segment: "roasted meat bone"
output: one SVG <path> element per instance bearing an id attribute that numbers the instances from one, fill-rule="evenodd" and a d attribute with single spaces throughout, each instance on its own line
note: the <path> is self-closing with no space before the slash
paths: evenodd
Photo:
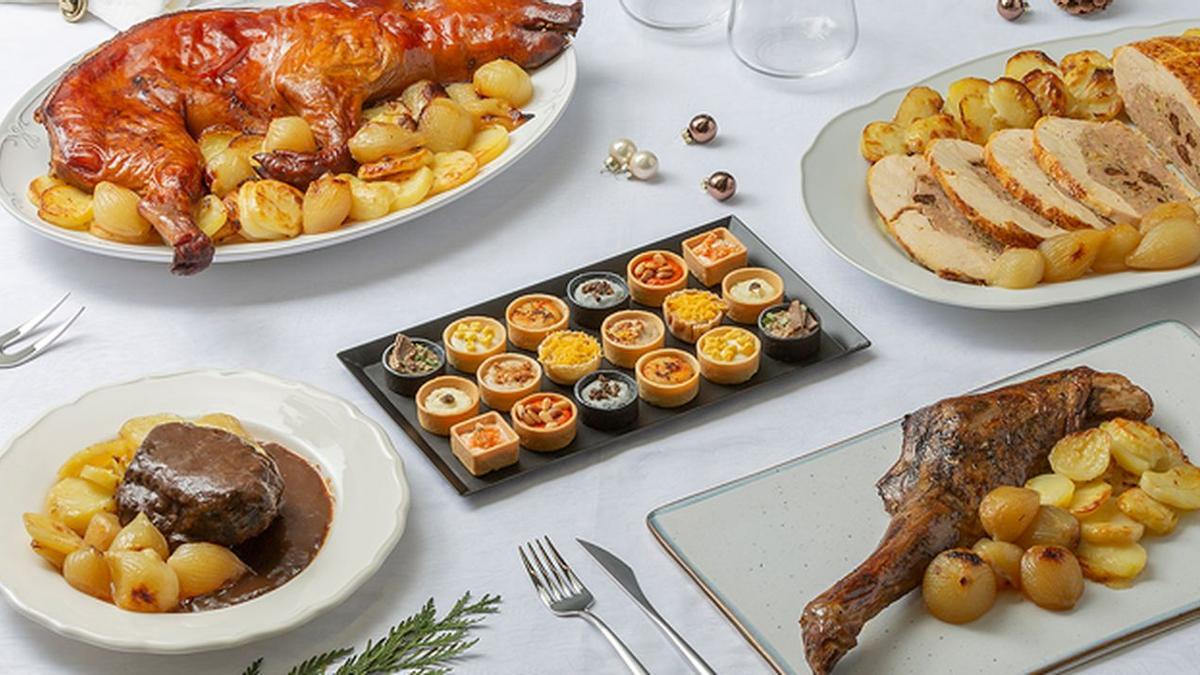
<path id="1" fill-rule="evenodd" d="M 920 584 L 925 569 L 937 554 L 952 547 L 968 546 L 984 534 L 976 511 L 986 493 L 1001 485 L 1022 485 L 1029 477 L 1049 470 L 1048 453 L 1058 440 L 1075 431 L 1114 417 L 1143 420 L 1152 413 L 1152 400 L 1147 393 L 1122 376 L 1082 367 L 1061 371 L 986 393 L 947 399 L 906 416 L 903 422 L 903 445 L 900 459 L 876 485 L 892 520 L 876 549 L 863 563 L 807 605 L 800 620 L 807 659 L 814 673 L 828 673 L 857 642 L 857 636 L 866 622 Z"/>

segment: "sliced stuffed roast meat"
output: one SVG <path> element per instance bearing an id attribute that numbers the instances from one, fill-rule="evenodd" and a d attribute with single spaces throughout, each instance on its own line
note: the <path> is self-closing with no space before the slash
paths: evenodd
<path id="1" fill-rule="evenodd" d="M 1060 228 L 1071 229 L 1103 229 L 1112 224 L 1066 193 L 1040 167 L 1034 154 L 1033 131 L 1028 129 L 1009 129 L 993 133 L 985 148 L 985 160 L 988 168 L 1005 189 L 1023 204 Z"/>
<path id="2" fill-rule="evenodd" d="M 1025 247 L 1037 246 L 1042 240 L 1066 232 L 1021 203 L 1006 190 L 986 166 L 983 147 L 969 141 L 953 139 L 938 139 L 927 145 L 926 156 L 934 176 L 948 197 L 969 220 L 996 240 L 1007 245 Z"/>
<path id="3" fill-rule="evenodd" d="M 1144 134 L 1120 121 L 1097 122 L 1045 116 L 1034 126 L 1034 146 L 1039 165 L 1069 194 L 1099 214 L 1117 222 L 1138 223 L 1142 216 L 1159 204 L 1194 198 L 1194 192 L 1170 168 L 1163 157 L 1153 149 Z"/>
<path id="4" fill-rule="evenodd" d="M 1116 82 L 1130 118 L 1195 186 L 1200 186 L 1200 37 L 1160 37 L 1119 47 L 1113 61 Z"/>
<path id="5" fill-rule="evenodd" d="M 996 260 L 1003 251 L 1003 245 L 968 221 L 947 196 L 932 175 L 929 163 L 921 156 L 890 155 L 875 163 L 868 172 L 868 190 L 875 207 L 895 241 L 918 263 L 945 278 L 974 283 L 983 283 Z"/>

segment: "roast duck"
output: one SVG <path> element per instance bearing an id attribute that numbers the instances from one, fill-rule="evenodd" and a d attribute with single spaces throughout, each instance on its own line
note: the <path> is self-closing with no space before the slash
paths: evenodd
<path id="1" fill-rule="evenodd" d="M 113 37 L 70 68 L 46 97 L 36 116 L 50 135 L 52 173 L 86 190 L 105 180 L 133 190 L 141 196 L 139 211 L 174 249 L 173 271 L 179 274 L 197 273 L 210 265 L 213 243 L 195 226 L 190 210 L 203 191 L 205 179 L 201 154 L 195 140 L 208 127 L 223 126 L 250 133 L 263 133 L 272 118 L 298 114 L 310 124 L 320 149 L 315 153 L 275 152 L 258 155 L 261 175 L 301 186 L 326 172 L 348 170 L 351 161 L 346 142 L 357 129 L 363 104 L 396 95 L 416 80 L 451 81 L 468 80 L 476 66 L 503 57 L 532 70 L 563 52 L 583 19 L 582 1 L 564 6 L 536 0 L 325 0 L 292 6 L 258 10 L 214 10 L 181 12 L 150 20 Z"/>
<path id="2" fill-rule="evenodd" d="M 825 674 L 857 643 L 857 636 L 867 621 L 921 584 L 924 571 L 937 554 L 952 547 L 969 546 L 985 534 L 977 514 L 980 501 L 990 490 L 1003 485 L 1022 485 L 1030 477 L 1049 470 L 1048 453 L 1057 441 L 1072 432 L 1118 417 L 1141 421 L 1151 416 L 1151 396 L 1124 377 L 1079 366 L 990 392 L 944 400 L 905 417 L 901 457 L 876 485 L 891 521 L 875 551 L 859 566 L 806 606 L 800 621 L 807 659 L 814 673 Z"/>

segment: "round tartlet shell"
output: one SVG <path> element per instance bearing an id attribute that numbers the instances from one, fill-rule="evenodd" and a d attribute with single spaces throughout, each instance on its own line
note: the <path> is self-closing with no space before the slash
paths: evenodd
<path id="1" fill-rule="evenodd" d="M 548 335 L 553 332 L 564 329 L 568 326 L 570 318 L 570 307 L 560 298 L 546 294 L 528 294 L 516 298 L 505 308 L 505 322 L 508 340 L 519 348 L 531 351 L 536 350 L 541 341 Z M 560 319 L 551 326 L 543 328 L 527 328 L 519 325 L 510 318 L 516 307 L 525 302 L 539 299 L 548 301 L 555 305 L 562 315 Z"/>
<path id="2" fill-rule="evenodd" d="M 418 341 L 431 348 L 439 356 L 439 365 L 428 373 L 417 375 L 402 374 L 392 369 L 388 363 L 389 356 L 394 348 L 394 343 L 388 346 L 384 351 L 381 358 L 386 384 L 391 391 L 406 397 L 412 397 L 424 383 L 445 373 L 447 358 L 443 348 L 432 341 L 421 338 L 414 338 L 414 341 Z"/>
<path id="3" fill-rule="evenodd" d="M 575 398 L 579 401 L 577 405 L 581 420 L 586 425 L 596 429 L 610 431 L 628 428 L 635 424 L 639 415 L 639 399 L 636 379 L 620 371 L 614 370 L 602 370 L 589 374 L 577 382 L 574 389 Z M 618 379 L 630 386 L 634 396 L 626 403 L 616 408 L 606 409 L 590 405 L 586 402 L 582 393 L 583 389 L 601 375 Z"/>
<path id="4" fill-rule="evenodd" d="M 664 319 L 668 329 L 673 336 L 682 341 L 689 343 L 695 343 L 703 334 L 720 325 L 726 313 L 726 309 L 719 311 L 715 317 L 702 323 L 692 322 L 681 319 L 676 319 L 673 312 L 667 306 L 667 301 L 677 293 L 681 293 L 694 289 L 681 289 L 670 294 L 665 298 L 662 306 Z M 715 296 L 711 291 L 703 290 L 695 290 L 696 293 L 706 293 Z"/>
<path id="5" fill-rule="evenodd" d="M 780 310 L 786 310 L 790 303 L 781 303 L 763 309 L 756 323 L 762 342 L 762 348 L 764 353 L 774 359 L 786 362 L 802 361 L 813 356 L 819 351 L 823 324 L 820 316 L 809 307 L 809 310 L 817 321 L 817 328 L 809 335 L 801 337 L 785 338 L 780 338 L 773 335 L 763 327 L 763 320 L 767 314 Z"/>
<path id="6" fill-rule="evenodd" d="M 682 257 L 670 251 L 662 250 L 653 250 L 640 253 L 632 257 L 627 265 L 626 276 L 627 283 L 632 299 L 641 305 L 653 307 L 660 307 L 668 294 L 687 287 L 688 267 Z M 650 256 L 658 252 L 677 265 L 680 271 L 680 275 L 678 279 L 666 285 L 648 285 L 635 278 L 633 273 L 636 263 Z"/>
<path id="7" fill-rule="evenodd" d="M 506 351 L 507 337 L 507 331 L 504 325 L 492 317 L 482 316 L 466 316 L 453 321 L 444 329 L 442 339 L 447 362 L 452 367 L 463 372 L 474 374 L 483 361 L 492 356 Z M 498 337 L 497 344 L 485 352 L 475 353 L 469 353 L 456 349 L 451 343 L 452 328 L 465 321 L 479 321 L 492 324 L 497 330 Z"/>
<path id="8" fill-rule="evenodd" d="M 653 313 L 641 310 L 624 310 L 609 315 L 602 324 L 600 330 L 604 357 L 615 366 L 626 368 L 633 368 L 640 357 L 647 352 L 664 347 L 667 332 L 666 327 L 662 319 Z M 659 334 L 655 341 L 639 346 L 630 346 L 617 343 L 611 340 L 608 336 L 607 329 L 611 324 L 627 318 L 637 318 L 657 325 Z"/>
<path id="9" fill-rule="evenodd" d="M 581 326 L 593 329 L 599 328 L 607 317 L 613 313 L 626 309 L 629 305 L 630 291 L 627 280 L 615 273 L 606 271 L 593 271 L 581 273 L 572 278 L 568 283 L 566 290 L 566 300 L 571 309 L 573 319 Z M 577 302 L 572 292 L 584 282 L 594 278 L 603 278 L 619 285 L 622 292 L 621 298 L 610 307 L 601 308 L 587 307 Z"/>
<path id="10" fill-rule="evenodd" d="M 784 282 L 781 276 L 772 270 L 766 268 L 752 267 L 746 267 L 731 272 L 721 281 L 722 291 L 722 297 L 725 301 L 727 306 L 727 314 L 732 321 L 739 323 L 751 325 L 755 324 L 761 312 L 766 308 L 780 303 L 785 291 Z M 772 296 L 760 302 L 754 303 L 741 302 L 731 297 L 730 290 L 735 284 L 752 277 L 763 277 L 771 283 L 776 290 Z"/>
<path id="11" fill-rule="evenodd" d="M 696 357 L 682 350 L 671 348 L 661 348 L 643 354 L 634 365 L 639 397 L 648 403 L 657 407 L 670 408 L 679 407 L 687 404 L 698 394 L 700 383 L 700 365 Z M 685 382 L 673 385 L 665 385 L 651 381 L 643 375 L 643 367 L 649 361 L 661 355 L 673 355 L 678 356 L 689 362 L 693 370 L 692 377 Z"/>
<path id="12" fill-rule="evenodd" d="M 697 343 L 697 358 L 700 365 L 700 372 L 703 377 L 713 383 L 726 385 L 741 384 L 752 378 L 758 371 L 761 363 L 762 343 L 759 337 L 752 332 L 743 328 L 733 327 L 719 327 L 705 334 Z M 701 342 L 715 332 L 739 330 L 745 332 L 752 338 L 754 345 L 754 351 L 751 357 L 745 360 L 734 363 L 730 363 L 714 360 L 707 356 L 701 349 Z"/>
<path id="13" fill-rule="evenodd" d="M 541 365 L 534 359 L 521 354 L 501 353 L 488 358 L 482 363 L 477 371 L 477 379 L 482 401 L 490 408 L 503 412 L 508 412 L 517 401 L 525 397 L 540 391 L 543 372 Z M 522 360 L 532 364 L 535 374 L 535 379 L 529 384 L 519 389 L 507 390 L 495 388 L 484 381 L 483 374 L 492 363 L 506 359 Z"/>
<path id="14" fill-rule="evenodd" d="M 574 385 L 578 380 L 599 368 L 601 361 L 602 348 L 598 350 L 593 359 L 585 363 L 568 365 L 547 363 L 543 361 L 539 346 L 538 360 L 541 364 L 546 377 L 556 384 L 567 386 Z M 594 340 L 594 337 L 580 331 L 574 331 L 587 335 Z"/>
<path id="15" fill-rule="evenodd" d="M 452 375 L 443 375 L 428 381 L 419 388 L 415 397 L 418 421 L 421 427 L 433 434 L 447 436 L 451 427 L 458 423 L 478 415 L 480 399 L 478 387 L 468 379 Z M 472 402 L 464 412 L 453 414 L 444 414 L 431 411 L 426 408 L 424 400 L 431 391 L 442 386 L 450 386 L 467 393 Z"/>
<path id="16" fill-rule="evenodd" d="M 513 428 L 517 434 L 522 446 L 529 450 L 537 452 L 553 452 L 566 447 L 573 441 L 577 433 L 577 428 L 579 417 L 579 410 L 573 401 L 568 397 L 550 392 L 539 392 L 525 397 L 514 403 L 513 408 L 519 405 L 523 405 L 532 399 L 548 397 L 557 400 L 564 400 L 569 404 L 571 411 L 571 417 L 567 424 L 552 430 L 534 428 L 527 425 L 510 412 Z"/>

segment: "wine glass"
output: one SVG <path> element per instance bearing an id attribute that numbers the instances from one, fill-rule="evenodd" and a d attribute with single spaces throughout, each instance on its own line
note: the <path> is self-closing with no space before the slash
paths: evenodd
<path id="1" fill-rule="evenodd" d="M 794 78 L 823 74 L 847 59 L 855 49 L 858 37 L 858 26 L 854 0 L 733 0 L 728 23 L 728 38 L 732 51 L 748 67 L 771 76 Z"/>
<path id="2" fill-rule="evenodd" d="M 717 22 L 725 16 L 729 8 L 729 0 L 620 0 L 620 4 L 631 17 L 643 24 L 653 28 L 671 30 L 688 30 L 700 28 Z"/>

